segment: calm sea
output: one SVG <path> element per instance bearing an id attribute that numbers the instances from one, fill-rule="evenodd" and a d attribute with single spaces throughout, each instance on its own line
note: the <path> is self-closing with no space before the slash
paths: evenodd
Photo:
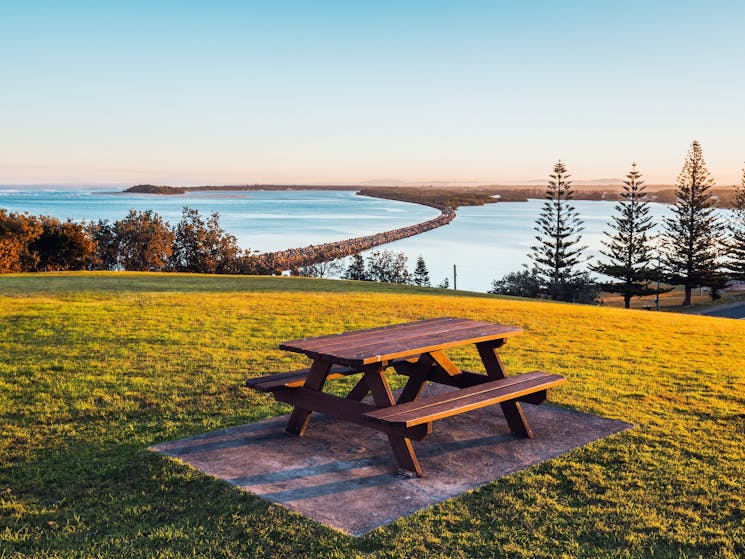
<path id="1" fill-rule="evenodd" d="M 0 208 L 76 220 L 121 219 L 131 209 L 156 211 L 172 224 L 178 222 L 183 206 L 194 207 L 204 214 L 219 212 L 223 229 L 236 236 L 241 247 L 262 251 L 271 251 L 327 242 L 383 231 L 431 219 L 440 213 L 425 206 L 359 196 L 349 191 L 198 192 L 180 196 L 133 195 L 92 190 L 21 190 L 0 188 Z M 488 291 L 492 279 L 520 269 L 529 262 L 527 255 L 534 240 L 534 223 L 542 206 L 542 199 L 521 203 L 498 203 L 485 206 L 459 208 L 456 218 L 449 225 L 380 247 L 408 254 L 411 270 L 418 255 L 424 256 L 434 285 L 447 278 L 453 287 L 453 265 L 457 272 L 457 288 L 482 292 Z M 614 206 L 614 202 L 576 201 L 575 206 L 584 222 L 583 243 L 588 246 L 588 254 L 597 255 Z M 658 224 L 670 211 L 670 206 L 651 203 L 651 213 Z"/>
<path id="2" fill-rule="evenodd" d="M 195 208 L 206 217 L 213 212 L 219 212 L 222 228 L 236 237 L 241 247 L 264 252 L 323 243 L 380 232 L 427 220 L 440 215 L 437 210 L 424 206 L 359 196 L 349 191 L 276 191 L 196 192 L 183 195 L 136 195 L 92 190 L 82 191 L 62 190 L 56 191 L 0 189 L 0 208 L 75 220 L 92 220 L 107 219 L 113 222 L 126 216 L 130 209 L 143 210 L 152 209 L 173 225 L 179 221 L 184 206 Z"/>

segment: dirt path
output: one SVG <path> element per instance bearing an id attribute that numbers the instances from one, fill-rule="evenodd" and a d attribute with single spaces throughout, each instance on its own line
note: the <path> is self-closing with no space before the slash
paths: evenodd
<path id="1" fill-rule="evenodd" d="M 690 314 L 696 314 L 708 316 L 738 319 L 745 319 L 745 301 L 735 301 L 737 302 L 727 303 L 709 307 L 694 311 Z"/>

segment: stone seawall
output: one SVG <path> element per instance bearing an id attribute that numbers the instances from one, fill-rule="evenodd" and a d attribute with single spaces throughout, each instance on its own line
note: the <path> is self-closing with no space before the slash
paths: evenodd
<path id="1" fill-rule="evenodd" d="M 423 204 L 440 210 L 441 215 L 433 219 L 413 225 L 375 234 L 333 242 L 255 255 L 252 259 L 259 273 L 280 273 L 286 270 L 296 270 L 301 267 L 333 260 L 353 255 L 377 246 L 405 238 L 446 225 L 455 218 L 456 212 L 450 207 L 433 204 Z"/>

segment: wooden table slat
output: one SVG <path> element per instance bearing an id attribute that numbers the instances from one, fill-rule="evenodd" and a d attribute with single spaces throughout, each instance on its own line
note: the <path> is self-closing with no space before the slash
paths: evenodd
<path id="1" fill-rule="evenodd" d="M 465 322 L 431 325 L 417 329 L 413 329 L 402 332 L 387 332 L 363 337 L 340 341 L 334 344 L 319 346 L 312 349 L 304 349 L 303 353 L 314 359 L 323 355 L 341 355 L 356 351 L 368 346 L 385 344 L 389 343 L 400 344 L 408 340 L 416 338 L 420 339 L 446 335 L 454 335 L 461 330 L 492 326 L 492 323 L 471 321 L 463 321 Z"/>
<path id="2" fill-rule="evenodd" d="M 546 390 L 564 383 L 565 379 L 559 375 L 553 375 L 552 379 L 540 379 L 519 383 L 508 388 L 495 390 L 490 393 L 461 398 L 454 402 L 440 404 L 406 414 L 395 416 L 393 424 L 408 427 L 429 423 L 436 420 L 456 415 L 493 404 L 502 402 L 513 401 L 525 395 L 532 394 L 539 390 Z M 482 396 L 490 396 L 486 399 Z M 531 434 L 525 433 L 531 438 Z"/>
<path id="3" fill-rule="evenodd" d="M 354 348 L 348 351 L 333 351 L 327 354 L 323 352 L 317 357 L 352 366 L 360 366 L 423 353 L 434 350 L 440 350 L 467 344 L 506 338 L 523 332 L 520 328 L 501 325 L 490 325 L 486 326 L 478 326 L 453 332 L 447 332 L 437 335 L 424 336 Z"/>
<path id="4" fill-rule="evenodd" d="M 246 386 L 252 388 L 256 385 L 276 381 L 290 381 L 301 378 L 305 379 L 310 371 L 310 367 L 309 367 L 286 372 L 276 373 L 268 375 L 250 378 L 246 380 Z M 333 365 L 330 370 L 330 373 L 353 374 L 361 371 L 339 365 Z"/>
<path id="5" fill-rule="evenodd" d="M 423 326 L 434 324 L 446 324 L 450 322 L 463 322 L 468 320 L 454 317 L 442 317 L 440 318 L 423 320 L 401 324 L 397 324 L 339 333 L 299 339 L 287 341 L 280 344 L 280 349 L 302 352 L 306 349 L 310 349 L 327 344 L 330 346 L 339 341 L 352 339 L 356 339 L 383 332 L 405 332 L 406 330 L 419 328 Z"/>
<path id="6" fill-rule="evenodd" d="M 460 398 L 464 398 L 493 390 L 494 380 L 484 376 L 485 382 L 475 386 L 449 391 L 442 394 L 397 405 L 393 407 L 379 409 L 367 415 L 371 417 L 378 419 L 392 420 L 398 416 L 413 412 L 439 404 L 451 402 Z M 539 371 L 535 371 L 498 380 L 500 387 L 509 387 L 524 382 L 547 377 L 547 373 Z"/>
<path id="7" fill-rule="evenodd" d="M 333 351 L 339 349 L 353 347 L 357 345 L 365 345 L 377 340 L 381 340 L 411 336 L 427 333 L 433 333 L 453 328 L 470 321 L 463 319 L 449 319 L 445 321 L 428 321 L 424 323 L 417 323 L 413 326 L 403 325 L 388 326 L 374 331 L 368 330 L 354 331 L 347 334 L 337 335 L 330 339 L 313 339 L 303 340 L 297 343 L 286 342 L 281 345 L 280 349 L 305 353 L 310 356 Z"/>
<path id="8" fill-rule="evenodd" d="M 427 398 L 418 401 L 427 405 L 408 411 L 386 416 L 382 421 L 402 426 L 411 427 L 466 412 L 493 404 L 517 399 L 525 395 L 534 393 L 538 390 L 546 390 L 564 383 L 566 379 L 560 375 L 550 375 L 542 372 L 541 376 L 525 379 L 526 374 L 514 377 L 518 381 L 507 384 L 505 381 L 512 378 L 493 380 L 484 385 L 480 391 L 472 391 L 472 389 L 463 389 L 453 393 L 451 399 L 434 403 Z M 366 413 L 368 417 L 380 419 L 375 411 Z M 500 385 L 494 388 L 495 383 Z M 400 407 L 396 405 L 393 409 Z"/>
<path id="9" fill-rule="evenodd" d="M 329 351 L 334 348 L 346 347 L 368 343 L 372 340 L 379 340 L 417 335 L 421 333 L 431 333 L 447 330 L 471 321 L 463 319 L 454 319 L 446 321 L 429 322 L 424 324 L 418 324 L 413 327 L 386 327 L 377 331 L 361 331 L 351 332 L 346 335 L 339 335 L 332 339 L 316 340 L 312 339 L 303 341 L 297 344 L 282 344 L 286 346 L 292 346 L 303 351 Z"/>

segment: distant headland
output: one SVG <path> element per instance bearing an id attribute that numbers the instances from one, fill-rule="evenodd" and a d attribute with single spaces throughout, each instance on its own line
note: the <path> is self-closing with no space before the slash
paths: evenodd
<path id="1" fill-rule="evenodd" d="M 162 185 L 142 184 L 125 189 L 123 193 L 165 195 L 182 195 L 189 192 L 204 191 L 241 191 L 338 190 L 355 191 L 360 195 L 421 204 L 438 208 L 448 207 L 454 210 L 461 206 L 476 206 L 499 202 L 525 202 L 529 199 L 543 199 L 546 187 L 538 185 L 453 186 L 378 186 L 340 185 L 287 185 L 265 184 L 243 185 L 213 185 L 182 187 Z M 576 187 L 573 200 L 604 201 L 618 201 L 621 188 L 617 183 L 606 185 L 581 185 Z M 674 205 L 676 199 L 674 187 L 667 185 L 649 185 L 647 192 L 650 201 Z M 733 208 L 734 187 L 720 187 L 711 190 L 717 208 Z"/>

